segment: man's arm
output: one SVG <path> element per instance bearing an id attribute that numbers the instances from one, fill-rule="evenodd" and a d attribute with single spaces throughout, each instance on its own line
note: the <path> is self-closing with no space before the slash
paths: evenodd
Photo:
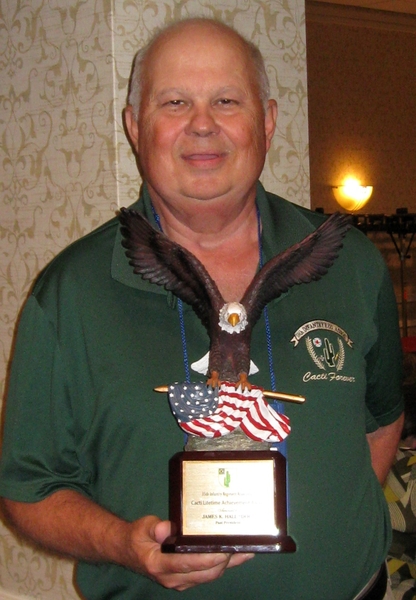
<path id="1" fill-rule="evenodd" d="M 77 492 L 70 490 L 60 490 L 40 502 L 26 503 L 3 499 L 3 505 L 5 514 L 18 531 L 45 548 L 67 556 L 91 562 L 112 562 L 142 574 L 164 586 L 180 591 L 219 578 L 227 568 L 241 564 L 254 555 L 246 554 L 162 554 L 160 545 L 170 533 L 170 522 L 161 520 L 154 516 L 147 516 L 130 523 L 119 518 Z"/>
<path id="2" fill-rule="evenodd" d="M 375 431 L 367 435 L 367 439 L 369 444 L 373 469 L 380 483 L 383 484 L 386 478 L 395 456 L 403 427 L 404 415 L 402 414 L 398 419 L 389 425 L 379 428 Z"/>

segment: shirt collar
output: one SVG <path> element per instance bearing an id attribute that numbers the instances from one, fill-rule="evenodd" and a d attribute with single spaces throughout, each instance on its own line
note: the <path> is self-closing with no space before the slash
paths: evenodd
<path id="1" fill-rule="evenodd" d="M 291 203 L 277 196 L 267 193 L 259 181 L 256 192 L 256 200 L 260 211 L 262 227 L 262 241 L 264 258 L 265 262 L 283 250 L 300 241 L 316 228 L 298 206 Z M 139 275 L 135 274 L 125 254 L 125 250 L 122 244 L 122 237 L 119 225 L 116 233 L 112 259 L 111 272 L 113 279 L 125 285 L 147 292 L 167 294 L 164 288 L 142 279 Z M 154 217 L 149 193 L 146 184 L 142 185 L 140 197 L 130 208 L 136 210 L 144 215 L 155 229 L 158 228 Z"/>
<path id="2" fill-rule="evenodd" d="M 265 262 L 296 243 L 300 242 L 316 228 L 307 216 L 310 212 L 276 195 L 266 192 L 261 184 L 262 183 L 258 183 L 256 198 L 260 213 L 262 226 L 262 242 L 264 258 Z"/>

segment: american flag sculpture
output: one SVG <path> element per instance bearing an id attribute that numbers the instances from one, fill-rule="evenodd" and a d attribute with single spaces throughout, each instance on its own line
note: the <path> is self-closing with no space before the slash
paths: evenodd
<path id="1" fill-rule="evenodd" d="M 240 427 L 247 436 L 255 441 L 280 442 L 290 433 L 289 418 L 273 410 L 264 400 L 262 389 L 253 385 L 250 390 L 236 389 L 234 384 L 224 382 L 217 388 L 207 387 L 205 382 L 197 383 L 173 384 L 168 387 L 169 402 L 173 413 L 180 427 L 188 434 L 209 438 L 217 438 L 228 434 Z"/>

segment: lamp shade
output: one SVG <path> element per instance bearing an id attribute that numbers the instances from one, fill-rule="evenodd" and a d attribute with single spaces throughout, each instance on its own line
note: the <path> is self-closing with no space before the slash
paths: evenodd
<path id="1" fill-rule="evenodd" d="M 354 179 L 349 179 L 342 186 L 333 187 L 333 192 L 337 203 L 349 212 L 355 212 L 361 209 L 367 202 L 371 196 L 373 191 L 373 186 L 364 186 Z"/>

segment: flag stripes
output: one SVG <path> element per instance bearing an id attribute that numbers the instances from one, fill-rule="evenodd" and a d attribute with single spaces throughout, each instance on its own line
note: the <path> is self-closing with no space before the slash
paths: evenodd
<path id="1" fill-rule="evenodd" d="M 224 436 L 240 427 L 248 437 L 256 441 L 281 442 L 290 432 L 289 418 L 270 407 L 264 399 L 261 388 L 253 386 L 251 390 L 241 391 L 241 387 L 236 390 L 233 384 L 225 383 L 221 385 L 217 394 L 210 388 L 204 387 L 203 383 L 197 384 L 176 384 L 169 386 L 169 398 L 172 410 L 181 428 L 189 434 L 201 437 L 214 438 Z"/>

